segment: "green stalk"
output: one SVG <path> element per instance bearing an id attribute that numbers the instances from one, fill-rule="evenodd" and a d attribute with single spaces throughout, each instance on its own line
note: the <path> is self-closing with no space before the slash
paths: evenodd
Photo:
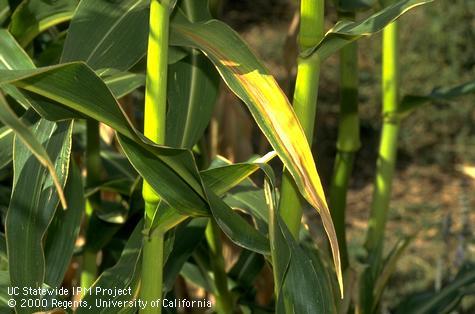
<path id="1" fill-rule="evenodd" d="M 101 177 L 102 166 L 100 154 L 100 131 L 99 122 L 92 120 L 87 120 L 86 128 L 86 137 L 87 141 L 86 152 L 86 163 L 87 175 L 86 179 L 88 187 L 94 186 L 100 182 Z M 88 250 L 86 245 L 86 249 L 83 256 L 83 265 L 81 275 L 81 286 L 83 289 L 88 288 L 94 283 L 97 275 L 97 266 L 96 262 L 97 252 L 92 250 Z M 90 218 L 93 213 L 93 209 L 101 200 L 99 192 L 90 196 L 86 205 L 86 229 Z"/>
<path id="2" fill-rule="evenodd" d="M 148 43 L 147 70 L 144 121 L 144 135 L 158 144 L 165 144 L 166 116 L 167 68 L 169 25 L 170 4 L 168 0 L 151 0 L 150 7 L 150 27 Z M 143 251 L 141 291 L 140 298 L 148 304 L 155 300 L 162 298 L 163 264 L 163 256 L 164 236 L 162 232 L 156 231 L 145 239 Z M 159 202 L 159 197 L 148 183 L 144 182 L 142 194 L 145 202 L 145 228 L 150 228 L 154 214 Z M 139 313 L 161 313 L 161 306 L 155 307 L 148 306 L 143 310 Z"/>
<path id="3" fill-rule="evenodd" d="M 213 218 L 210 220 L 206 229 L 206 236 L 208 244 L 210 248 L 210 257 L 211 267 L 214 275 L 216 307 L 217 313 L 222 314 L 233 313 L 233 299 L 228 287 L 228 283 L 224 265 L 224 259 L 222 253 L 222 248 L 220 236 L 220 230 Z"/>
<path id="4" fill-rule="evenodd" d="M 297 75 L 293 101 L 294 110 L 303 128 L 308 141 L 310 145 L 312 144 L 317 102 L 317 100 L 320 66 L 320 61 L 316 58 L 303 59 L 299 57 Z M 300 30 L 298 39 L 299 49 L 302 50 L 315 46 L 323 38 L 324 24 L 324 0 L 302 0 L 300 8 L 301 19 L 300 20 Z M 301 223 L 302 213 L 302 197 L 291 176 L 286 170 L 282 178 L 281 195 L 279 205 L 279 211 L 284 221 L 295 238 L 298 238 Z"/>
<path id="5" fill-rule="evenodd" d="M 379 152 L 372 204 L 367 236 L 365 246 L 368 252 L 369 261 L 374 267 L 375 272 L 379 271 L 382 257 L 385 227 L 386 223 L 396 159 L 398 134 L 400 125 L 399 118 L 397 114 L 399 99 L 398 93 L 399 87 L 398 52 L 398 26 L 397 22 L 393 22 L 386 27 L 383 32 L 383 58 L 382 65 L 383 113 L 383 124 L 380 142 Z"/>
<path id="6" fill-rule="evenodd" d="M 341 91 L 340 114 L 337 144 L 337 152 L 329 195 L 329 203 L 336 232 L 339 244 L 342 267 L 343 272 L 349 266 L 349 262 L 346 238 L 345 220 L 348 185 L 353 168 L 355 153 L 360 147 L 358 108 L 358 48 L 355 41 L 343 48 L 340 52 L 340 87 Z M 349 19 L 354 20 L 355 14 L 340 15 L 344 19 Z"/>

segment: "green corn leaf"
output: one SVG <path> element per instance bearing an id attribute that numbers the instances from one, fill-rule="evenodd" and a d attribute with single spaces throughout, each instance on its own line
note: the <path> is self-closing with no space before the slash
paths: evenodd
<path id="1" fill-rule="evenodd" d="M 167 93 L 168 105 L 166 131 L 166 144 L 175 147 L 181 147 L 191 149 L 202 136 L 211 118 L 218 93 L 219 76 L 212 66 L 208 59 L 198 52 L 194 51 L 189 56 L 174 64 L 169 66 L 168 73 Z"/>
<path id="2" fill-rule="evenodd" d="M 228 206 L 207 187 L 203 184 L 205 194 L 201 195 L 202 199 L 196 199 L 192 203 L 181 206 L 177 206 L 177 201 L 173 204 L 167 201 L 168 205 L 178 210 L 181 214 L 188 215 L 208 215 L 207 204 L 208 203 L 213 216 L 229 238 L 239 245 L 252 250 L 262 253 L 268 253 L 268 244 L 266 239 L 246 222 L 243 218 L 236 213 Z M 163 186 L 164 181 L 159 179 L 159 176 L 166 177 L 167 169 L 160 169 L 160 163 L 153 153 L 142 147 L 126 137 L 119 135 L 119 141 L 126 155 L 136 169 L 142 176 L 155 190 L 162 189 L 162 190 L 169 189 L 170 194 L 177 192 L 183 193 L 189 195 L 192 191 L 184 185 L 179 187 L 183 190 L 172 189 L 172 186 Z M 192 204 L 200 204 L 200 206 L 192 207 Z M 169 178 L 164 182 L 172 182 Z M 181 198 L 181 202 L 186 201 Z M 188 211 L 184 210 L 189 207 Z M 174 200 L 174 197 L 169 199 Z"/>
<path id="3" fill-rule="evenodd" d="M 176 229 L 175 234 L 174 246 L 164 266 L 164 287 L 165 291 L 170 291 L 173 287 L 175 280 L 183 266 L 199 243 L 204 239 L 205 230 L 209 220 L 205 218 L 195 218 L 188 223 L 181 225 Z"/>
<path id="4" fill-rule="evenodd" d="M 128 72 L 119 72 L 103 77 L 104 82 L 105 82 L 111 91 L 114 97 L 118 99 L 130 93 L 140 87 L 145 85 L 145 75 Z"/>
<path id="5" fill-rule="evenodd" d="M 0 312 L 3 313 L 12 313 L 12 309 L 11 308 L 7 303 L 10 298 L 11 300 L 11 296 L 7 293 L 9 287 L 11 287 L 8 271 L 0 271 Z"/>
<path id="6" fill-rule="evenodd" d="M 0 25 L 1 25 L 7 20 L 11 13 L 10 9 L 9 2 L 8 0 L 0 0 Z"/>
<path id="7" fill-rule="evenodd" d="M 154 187 L 163 199 L 167 201 L 171 207 L 197 214 L 206 214 L 206 207 L 205 196 L 202 190 L 198 172 L 189 151 L 154 147 L 142 148 L 143 143 L 137 144 L 140 140 L 115 100 L 95 74 L 82 64 L 77 63 L 40 70 L 36 70 L 29 73 L 25 71 L 8 71 L 1 77 L 8 81 L 13 80 L 23 89 L 61 103 L 69 108 L 105 123 L 131 139 L 121 137 L 121 143 L 127 142 L 134 148 L 129 150 L 128 159 L 137 159 L 143 166 L 150 167 L 150 161 L 154 162 L 153 170 L 158 171 L 159 178 L 151 181 L 158 182 Z M 260 252 L 268 252 L 267 241 L 244 221 L 240 216 L 236 214 L 218 198 L 214 198 L 214 207 L 219 208 L 215 213 L 219 216 L 218 220 L 222 226 L 227 224 L 226 230 L 228 235 L 238 243 Z M 153 173 L 148 169 L 140 173 L 146 177 Z M 54 110 L 51 103 L 44 103 L 45 107 L 52 106 L 44 111 Z M 239 230 L 249 230 L 249 235 L 245 234 Z M 64 116 L 60 118 L 68 118 L 75 117 L 74 112 L 70 117 Z M 81 90 L 88 90 L 88 93 L 82 93 Z M 138 151 L 143 154 L 139 158 Z M 162 158 L 156 158 L 157 153 Z"/>
<path id="8" fill-rule="evenodd" d="M 2 49 L 0 56 L 0 69 L 31 69 L 36 67 L 33 62 L 26 53 L 21 47 L 12 35 L 12 34 L 5 29 L 0 29 L 0 46 Z"/>
<path id="9" fill-rule="evenodd" d="M 240 254 L 238 259 L 231 269 L 229 271 L 229 277 L 237 283 L 241 288 L 248 289 L 253 289 L 254 282 L 261 272 L 265 264 L 265 260 L 263 256 L 246 250 Z"/>
<path id="10" fill-rule="evenodd" d="M 172 65 L 168 69 L 167 93 L 168 105 L 166 132 L 166 144 L 175 147 L 182 147 L 191 149 L 202 136 L 211 118 L 218 93 L 219 81 L 219 75 L 209 60 L 199 50 L 191 50 L 188 56 Z M 208 8 L 207 0 L 185 0 L 180 2 L 181 8 L 192 21 L 198 21 L 207 20 L 211 18 Z"/>
<path id="11" fill-rule="evenodd" d="M 15 39 L 8 31 L 4 29 L 0 29 L 0 47 L 2 47 L 2 52 L 0 55 L 0 69 L 5 69 L 9 70 L 16 69 L 34 69 L 35 67 L 34 63 L 26 53 L 21 47 Z M 27 110 L 31 105 L 30 101 L 16 88 L 8 84 L 5 84 L 0 87 L 5 93 L 11 96 L 21 105 Z"/>
<path id="12" fill-rule="evenodd" d="M 278 215 L 274 212 L 271 216 L 273 227 L 270 228 L 273 235 L 276 256 L 273 260 L 273 266 L 277 268 L 277 273 L 279 277 L 277 281 L 279 292 L 276 307 L 276 313 L 337 313 L 333 302 L 332 289 L 330 284 L 325 276 L 321 276 L 322 269 L 317 269 L 318 266 L 323 267 L 323 265 L 316 264 L 304 249 L 300 247 L 288 230 L 285 224 Z"/>
<path id="13" fill-rule="evenodd" d="M 118 301 L 129 302 L 136 299 L 140 285 L 141 266 L 142 244 L 143 238 L 142 234 L 143 226 L 143 221 L 138 223 L 126 244 L 118 261 L 115 265 L 102 273 L 91 288 L 93 292 L 86 293 L 82 300 L 87 304 L 87 306 L 79 307 L 76 313 L 109 313 L 113 314 L 118 313 L 136 313 L 139 307 L 125 307 L 124 308 L 95 306 L 102 301 Z M 96 294 L 94 289 L 97 287 L 104 289 L 126 289 L 130 288 L 131 294 L 119 295 L 112 297 L 109 295 L 104 295 Z"/>
<path id="14" fill-rule="evenodd" d="M 127 70 L 141 59 L 145 54 L 147 46 L 149 5 L 149 1 L 142 0 L 109 1 L 105 0 L 82 0 L 78 6 L 70 25 L 61 58 L 61 62 L 84 61 L 93 69 L 112 68 L 123 71 Z"/>
<path id="15" fill-rule="evenodd" d="M 56 114 L 58 118 L 65 119 L 76 117 L 78 113 L 100 121 L 110 126 L 120 133 L 119 138 L 123 146 L 128 145 L 127 155 L 135 168 L 142 167 L 139 172 L 148 181 L 155 181 L 153 187 L 160 196 L 168 205 L 181 211 L 196 214 L 207 214 L 209 206 L 220 225 L 229 237 L 240 245 L 261 252 L 268 252 L 268 244 L 266 239 L 210 191 L 205 189 L 202 183 L 193 158 L 189 151 L 156 146 L 145 139 L 134 129 L 108 89 L 96 74 L 83 63 L 73 63 L 43 69 L 24 71 L 0 71 L 0 82 L 12 83 L 22 89 L 46 98 L 51 102 L 42 103 L 42 110 Z M 67 112 L 58 113 L 56 106 L 72 110 L 68 117 Z"/>
<path id="16" fill-rule="evenodd" d="M 86 244 L 84 248 L 85 250 L 93 252 L 98 252 L 105 247 L 114 236 L 118 232 L 122 226 L 121 224 L 110 223 L 100 219 L 97 215 L 93 214 L 89 217 L 88 224 L 88 228 L 86 234 Z M 100 230 L 100 232 L 96 231 Z"/>
<path id="17" fill-rule="evenodd" d="M 0 270 L 3 270 L 8 269 L 8 260 L 6 243 L 6 239 L 4 234 L 0 234 Z"/>
<path id="18" fill-rule="evenodd" d="M 429 94 L 424 96 L 414 95 L 407 95 L 403 97 L 399 106 L 400 110 L 400 114 L 406 115 L 425 104 L 432 101 L 449 101 L 455 98 L 469 94 L 475 93 L 475 80 L 473 80 L 457 86 L 448 88 L 441 88 L 435 89 Z"/>
<path id="19" fill-rule="evenodd" d="M 201 175 L 203 180 L 208 187 L 212 189 L 215 194 L 221 196 L 260 169 L 266 167 L 265 165 L 269 162 L 276 156 L 275 152 L 271 152 L 262 157 L 255 159 L 252 161 L 233 164 L 223 158 L 221 158 L 223 165 L 201 171 Z"/>
<path id="20" fill-rule="evenodd" d="M 78 235 L 85 206 L 85 201 L 81 175 L 79 169 L 74 162 L 71 162 L 70 174 L 66 183 L 65 190 L 65 195 L 69 205 L 68 210 L 57 210 L 47 231 L 45 243 L 45 256 L 46 266 L 45 283 L 52 287 L 59 287 L 61 284 L 72 257 Z"/>
<path id="21" fill-rule="evenodd" d="M 4 168 L 5 166 L 9 165 L 12 160 L 13 154 L 13 147 L 14 133 L 12 129 L 7 126 L 3 126 L 5 127 L 0 128 L 0 169 Z M 20 118 L 21 122 L 28 128 L 39 120 L 39 116 L 32 110 L 27 110 L 24 115 Z"/>
<path id="22" fill-rule="evenodd" d="M 213 292 L 213 281 L 210 277 L 207 269 L 203 269 L 198 266 L 194 264 L 189 263 L 185 263 L 181 270 L 180 274 L 187 280 L 209 292 Z"/>
<path id="23" fill-rule="evenodd" d="M 13 145 L 14 134 L 11 128 L 5 126 L 1 128 L 0 129 L 0 169 L 4 168 L 4 167 L 10 163 L 12 159 Z"/>
<path id="24" fill-rule="evenodd" d="M 214 20 L 203 23 L 191 23 L 178 15 L 171 27 L 170 42 L 175 45 L 192 47 L 200 49 L 214 63 L 229 88 L 245 102 L 257 123 L 293 177 L 302 194 L 307 200 L 320 214 L 332 248 L 336 273 L 342 288 L 342 279 L 338 244 L 330 213 L 325 198 L 324 193 L 312 154 L 303 130 L 289 102 L 275 80 L 255 57 L 250 50 L 237 34 L 224 23 Z"/>
<path id="25" fill-rule="evenodd" d="M 206 208 L 206 202 L 203 194 L 199 195 L 190 187 L 186 181 L 173 179 L 177 175 L 173 171 L 161 162 L 154 153 L 150 151 L 133 141 L 120 135 L 118 135 L 119 141 L 126 156 L 137 171 L 156 191 L 161 190 L 161 197 L 172 207 L 178 209 L 181 213 L 189 215 L 206 215 L 208 212 Z M 181 157 L 183 162 L 186 162 L 189 156 L 188 154 L 182 154 L 174 157 L 177 159 Z"/>
<path id="26" fill-rule="evenodd" d="M 258 230 L 265 234 L 268 234 L 268 217 L 269 215 L 266 201 L 264 193 L 262 189 L 257 187 L 251 182 L 243 182 L 229 192 L 224 198 L 225 203 L 234 209 L 238 209 L 243 211 L 250 215 L 254 220 Z"/>
<path id="27" fill-rule="evenodd" d="M 276 156 L 274 152 L 272 152 L 264 156 L 253 161 L 244 163 L 233 164 L 221 157 L 215 160 L 219 160 L 219 166 L 202 171 L 200 174 L 205 185 L 209 187 L 216 195 L 221 196 L 229 190 L 233 188 L 252 174 L 261 168 L 266 167 L 263 165 Z M 170 229 L 187 218 L 187 216 L 180 213 L 164 202 L 160 202 L 152 223 L 150 232 L 156 229 L 162 230 L 162 232 L 166 231 Z"/>
<path id="28" fill-rule="evenodd" d="M 135 180 L 137 176 L 137 173 L 130 163 L 124 155 L 113 151 L 105 150 L 101 150 L 101 154 L 102 164 L 103 164 L 108 176 L 108 178 L 112 179 L 117 178 L 127 178 L 131 180 Z"/>
<path id="29" fill-rule="evenodd" d="M 45 279 L 45 260 L 43 242 L 47 229 L 55 213 L 59 200 L 54 188 L 51 177 L 26 146 L 17 137 L 14 144 L 14 168 L 13 189 L 5 223 L 11 285 L 21 287 L 41 287 Z M 71 146 L 72 122 L 62 122 L 58 124 L 41 119 L 31 128 L 37 139 L 42 144 L 54 163 L 54 167 L 59 176 L 59 181 L 62 186 L 67 179 Z M 30 313 L 31 309 L 17 307 L 17 313 Z M 28 296 L 18 296 L 23 299 Z"/>
<path id="30" fill-rule="evenodd" d="M 146 145 L 141 137 L 130 124 L 127 118 L 105 84 L 85 65 L 81 63 L 76 63 L 38 70 L 24 71 L 5 71 L 1 77 L 5 79 L 13 79 L 17 85 L 21 85 L 22 89 L 48 99 L 49 102 L 37 104 L 42 105 L 41 109 L 61 120 L 76 117 L 79 113 L 102 122 L 110 126 L 141 145 Z M 196 167 L 190 152 L 184 150 L 154 147 L 153 153 L 148 152 L 148 157 L 156 160 L 162 170 L 160 180 L 160 196 L 174 207 L 186 211 L 195 212 L 206 207 L 205 202 L 202 198 L 204 196 Z M 58 108 L 67 108 L 64 112 L 58 113 Z M 161 157 L 156 159 L 154 153 L 158 153 Z M 87 93 L 81 92 L 85 90 L 89 91 Z"/>
<path id="31" fill-rule="evenodd" d="M 37 35 L 51 27 L 70 20 L 79 0 L 36 1 L 24 0 L 15 10 L 12 15 L 12 19 L 9 28 L 11 32 L 23 47 L 27 46 Z"/>
<path id="32" fill-rule="evenodd" d="M 58 192 L 63 208 L 67 208 L 67 203 L 64 194 L 63 188 L 59 178 L 60 178 L 61 174 L 57 174 L 55 167 L 46 150 L 36 137 L 33 132 L 29 130 L 27 126 L 19 119 L 8 105 L 2 94 L 0 92 L 0 121 L 12 129 L 15 134 L 33 154 L 43 166 L 47 168 L 50 173 L 55 186 Z"/>
<path id="33" fill-rule="evenodd" d="M 402 0 L 394 4 L 385 8 L 362 21 L 354 22 L 346 20 L 338 22 L 334 27 L 327 32 L 322 40 L 314 47 L 301 52 L 301 57 L 305 58 L 314 57 L 323 60 L 346 45 L 363 37 L 369 36 L 382 30 L 387 25 L 398 18 L 406 12 L 416 7 L 434 1 L 432 0 Z"/>

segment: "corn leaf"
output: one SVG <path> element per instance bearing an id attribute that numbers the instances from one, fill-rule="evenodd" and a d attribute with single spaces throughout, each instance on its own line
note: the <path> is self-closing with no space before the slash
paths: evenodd
<path id="1" fill-rule="evenodd" d="M 124 71 L 128 69 L 143 57 L 147 48 L 149 1 L 142 0 L 109 1 L 105 0 L 82 0 L 78 6 L 70 25 L 61 58 L 61 62 L 84 61 L 93 69 L 112 68 Z M 142 31 L 133 31 L 137 29 Z"/>
<path id="2" fill-rule="evenodd" d="M 202 136 L 211 118 L 218 93 L 219 77 L 209 61 L 199 52 L 195 51 L 185 58 L 170 66 L 168 70 L 167 96 L 168 102 L 166 133 L 166 144 L 175 147 L 181 147 L 191 149 Z"/>
<path id="3" fill-rule="evenodd" d="M 81 224 L 81 221 L 85 207 L 85 201 L 80 170 L 72 160 L 70 167 L 70 174 L 66 183 L 65 190 L 65 195 L 69 205 L 68 210 L 57 210 L 53 219 L 47 231 L 45 246 L 45 256 L 46 266 L 45 283 L 52 287 L 56 287 L 60 286 L 62 282 L 72 257 Z"/>
<path id="4" fill-rule="evenodd" d="M 45 170 L 28 148 L 17 137 L 14 144 L 14 168 L 13 189 L 5 223 L 11 285 L 21 287 L 41 287 L 45 279 L 45 260 L 43 242 L 48 227 L 54 215 L 59 201 L 58 196 L 55 192 L 51 177 L 46 169 Z M 68 167 L 71 148 L 72 122 L 62 122 L 58 124 L 41 119 L 33 126 L 32 130 L 39 142 L 43 144 L 54 165 L 55 169 L 59 176 L 60 185 L 64 185 L 68 174 Z M 17 313 L 31 313 L 31 309 L 16 307 Z M 18 298 L 35 298 L 35 296 L 20 296 Z"/>
<path id="5" fill-rule="evenodd" d="M 215 194 L 221 196 L 260 169 L 264 168 L 266 164 L 272 160 L 276 156 L 275 152 L 270 152 L 264 156 L 247 162 L 231 164 L 229 161 L 223 159 L 225 164 L 205 170 L 201 171 L 202 178 L 206 185 L 212 189 Z M 271 170 L 267 169 L 270 174 Z"/>
<path id="6" fill-rule="evenodd" d="M 450 101 L 451 99 L 466 95 L 475 93 L 475 80 L 473 80 L 457 86 L 448 88 L 442 88 L 434 89 L 430 94 L 422 96 L 423 95 L 408 95 L 404 96 L 400 104 L 399 108 L 400 108 L 399 112 L 404 115 L 408 114 L 414 110 L 429 102 L 436 101 Z"/>
<path id="7" fill-rule="evenodd" d="M 0 271 L 0 312 L 3 313 L 11 313 L 12 311 L 11 307 L 7 304 L 8 300 L 12 297 L 7 293 L 9 287 L 11 287 L 8 271 Z"/>
<path id="8" fill-rule="evenodd" d="M 27 46 L 37 35 L 51 27 L 64 22 L 70 20 L 77 4 L 79 0 L 38 1 L 24 0 L 15 10 L 12 15 L 12 19 L 9 28 L 11 32 L 18 40 L 23 47 Z"/>
<path id="9" fill-rule="evenodd" d="M 208 212 L 206 202 L 203 197 L 199 195 L 183 180 L 178 181 L 173 178 L 177 175 L 173 171 L 161 162 L 154 153 L 150 151 L 133 141 L 123 136 L 119 135 L 119 142 L 126 156 L 137 171 L 156 191 L 159 190 L 167 197 L 162 197 L 170 206 L 179 210 L 182 214 L 189 215 L 206 215 Z M 189 195 L 186 197 L 183 195 Z"/>
<path id="10" fill-rule="evenodd" d="M 172 24 L 170 40 L 172 44 L 188 46 L 200 49 L 207 55 L 217 68 L 225 82 L 232 91 L 245 102 L 257 123 L 293 177 L 302 194 L 315 209 L 320 213 L 329 239 L 331 244 L 336 272 L 341 286 L 342 281 L 338 243 L 328 207 L 325 198 L 324 193 L 311 151 L 302 128 L 288 100 L 274 79 L 235 32 L 224 23 L 214 20 L 203 23 L 191 23 L 178 16 Z"/>
<path id="11" fill-rule="evenodd" d="M 39 142 L 34 133 L 28 129 L 26 125 L 17 117 L 11 108 L 10 108 L 2 94 L 0 92 L 0 120 L 2 122 L 13 130 L 18 139 L 20 139 L 44 167 L 47 168 L 50 173 L 55 186 L 58 192 L 63 208 L 67 208 L 67 205 L 62 185 L 59 179 L 60 175 L 56 173 L 55 167 L 43 145 Z"/>
<path id="12" fill-rule="evenodd" d="M 177 206 L 165 200 L 169 205 L 183 215 L 208 215 L 208 205 L 213 216 L 221 228 L 232 241 L 241 246 L 260 253 L 268 253 L 269 249 L 267 239 L 261 234 L 249 225 L 241 216 L 236 213 L 228 206 L 205 185 L 203 185 L 204 192 L 202 204 L 194 208 L 193 211 L 185 211 L 185 207 Z M 160 176 L 164 177 L 166 169 L 160 169 L 159 161 L 152 152 L 146 150 L 138 145 L 133 141 L 119 134 L 119 141 L 124 152 L 132 164 L 141 175 L 156 191 L 163 185 L 164 180 L 160 180 Z M 160 189 L 171 189 L 171 187 L 163 187 Z M 189 187 L 185 192 L 190 194 Z M 186 189 L 186 187 L 181 188 Z"/>
<path id="13" fill-rule="evenodd" d="M 252 217 L 257 227 L 262 233 L 267 234 L 268 232 L 268 220 L 269 214 L 265 197 L 263 190 L 255 186 L 253 183 L 246 180 L 230 191 L 224 198 L 224 202 L 234 209 L 238 209 L 244 211 Z"/>
<path id="14" fill-rule="evenodd" d="M 10 164 L 12 160 L 13 154 L 13 147 L 14 133 L 12 129 L 7 126 L 3 126 L 5 127 L 0 128 L 0 169 Z M 39 119 L 38 115 L 32 110 L 27 110 L 23 116 L 20 119 L 24 126 L 29 128 L 32 124 L 36 123 Z"/>
<path id="15" fill-rule="evenodd" d="M 229 277 L 237 283 L 237 289 L 252 290 L 254 286 L 255 281 L 262 272 L 262 270 L 266 264 L 266 262 L 263 256 L 249 251 L 242 251 L 238 259 L 228 273 Z"/>
<path id="16" fill-rule="evenodd" d="M 114 96 L 114 97 L 118 99 L 130 93 L 140 87 L 145 85 L 145 75 L 128 72 L 119 72 L 102 78 L 104 81 Z"/>
<path id="17" fill-rule="evenodd" d="M 141 270 L 142 243 L 143 239 L 142 233 L 143 227 L 143 221 L 140 221 L 135 228 L 126 244 L 118 261 L 115 265 L 102 273 L 91 288 L 93 288 L 82 299 L 90 306 L 86 307 L 79 307 L 76 312 L 77 314 L 86 313 L 109 313 L 113 314 L 118 313 L 135 313 L 138 309 L 134 307 L 124 307 L 120 309 L 116 307 L 96 307 L 96 302 L 107 301 L 125 302 L 132 301 L 136 298 L 139 291 Z M 102 295 L 94 293 L 96 286 L 105 289 L 131 289 L 132 293 L 128 294 L 119 295 L 112 297 L 109 295 Z"/>
<path id="18" fill-rule="evenodd" d="M 2 49 L 0 56 L 0 69 L 29 69 L 36 68 L 34 64 L 26 53 L 17 42 L 10 32 L 5 29 L 0 29 L 0 46 Z"/>
<path id="19" fill-rule="evenodd" d="M 33 62 L 11 34 L 6 29 L 0 29 L 0 47 L 2 47 L 2 52 L 0 55 L 0 69 L 34 69 L 35 67 Z M 15 98 L 16 101 L 26 109 L 31 107 L 30 101 L 16 88 L 8 84 L 5 84 L 0 87 L 5 93 Z"/>
<path id="20" fill-rule="evenodd" d="M 8 0 L 0 0 L 0 25 L 4 23 L 8 18 L 10 15 L 10 8 Z"/>
<path id="21" fill-rule="evenodd" d="M 167 93 L 168 105 L 166 124 L 166 144 L 175 147 L 192 148 L 202 136 L 211 118 L 216 100 L 218 95 L 219 79 L 219 75 L 210 62 L 199 50 L 192 49 L 187 57 L 168 67 Z M 211 18 L 208 8 L 208 0 L 185 0 L 180 2 L 182 8 L 189 18 L 193 21 L 198 21 L 207 20 Z"/>
<path id="22" fill-rule="evenodd" d="M 169 291 L 173 288 L 176 278 L 185 263 L 191 255 L 197 246 L 204 238 L 205 230 L 209 220 L 205 218 L 196 218 L 187 223 L 178 226 L 175 232 L 175 238 L 173 248 L 164 266 L 164 290 Z"/>
<path id="23" fill-rule="evenodd" d="M 39 103 L 43 110 L 59 119 L 68 119 L 76 117 L 80 114 L 107 124 L 119 132 L 145 146 L 145 139 L 137 133 L 105 84 L 85 65 L 81 63 L 75 63 L 48 68 L 28 71 L 3 71 L 0 81 L 3 79 L 21 86 L 22 89 L 46 98 L 49 102 Z M 161 184 L 161 197 L 185 211 L 203 207 L 203 202 L 200 198 L 203 194 L 199 179 L 199 175 L 195 168 L 194 162 L 190 152 L 184 150 L 161 147 L 155 147 L 153 151 L 161 156 L 158 160 L 162 166 L 164 175 L 162 182 L 167 182 L 167 184 Z M 60 113 L 58 112 L 59 108 L 68 109 Z M 179 197 L 172 197 L 177 193 L 181 193 Z M 180 188 L 185 186 L 189 186 L 184 191 Z M 153 145 L 149 142 L 149 146 Z"/>
<path id="24" fill-rule="evenodd" d="M 83 63 L 73 63 L 43 69 L 24 71 L 0 71 L 0 82 L 12 83 L 21 88 L 46 98 L 50 101 L 55 101 L 57 106 L 72 109 L 71 116 L 66 115 L 57 117 L 64 119 L 75 117 L 79 113 L 102 122 L 110 126 L 120 133 L 119 138 L 126 152 L 128 157 L 141 175 L 149 181 L 156 181 L 152 185 L 160 197 L 172 207 L 188 213 L 199 214 L 206 214 L 209 207 L 220 226 L 231 239 L 238 244 L 261 253 L 268 253 L 268 243 L 266 239 L 235 213 L 211 191 L 205 187 L 201 181 L 195 162 L 190 152 L 186 150 L 168 148 L 154 145 L 141 136 L 132 126 L 109 90 L 96 74 Z M 55 104 L 44 102 L 42 110 L 47 111 L 56 111 Z"/>
<path id="25" fill-rule="evenodd" d="M 331 287 L 326 277 L 319 273 L 323 270 L 316 269 L 316 265 L 308 254 L 296 241 L 290 233 L 281 218 L 275 211 L 271 211 L 271 229 L 276 258 L 273 258 L 273 265 L 276 269 L 277 273 L 278 297 L 276 304 L 276 313 L 306 313 L 310 314 L 317 313 L 336 313 L 336 311 L 331 291 Z"/>
<path id="26" fill-rule="evenodd" d="M 0 128 L 0 169 L 4 168 L 4 167 L 10 163 L 12 159 L 13 145 L 14 134 L 11 128 L 5 126 Z"/>
<path id="27" fill-rule="evenodd" d="M 382 30 L 384 27 L 392 22 L 408 11 L 418 6 L 434 1 L 432 0 L 402 0 L 394 4 L 385 8 L 362 21 L 354 22 L 346 20 L 338 22 L 334 27 L 327 32 L 322 40 L 314 47 L 301 52 L 301 57 L 305 58 L 314 57 L 319 58 L 323 60 L 346 45 L 363 37 L 366 37 Z"/>
<path id="28" fill-rule="evenodd" d="M 210 188 L 216 195 L 221 196 L 247 178 L 258 170 L 267 167 L 263 164 L 269 162 L 275 155 L 274 151 L 264 156 L 253 161 L 244 163 L 232 164 L 228 161 L 220 158 L 220 166 L 205 170 L 200 173 L 204 184 Z M 160 202 L 157 209 L 152 223 L 150 232 L 156 229 L 163 231 L 161 232 L 167 231 L 187 218 L 186 214 L 181 213 L 167 205 L 166 203 Z M 273 171 L 267 170 L 268 174 Z"/>

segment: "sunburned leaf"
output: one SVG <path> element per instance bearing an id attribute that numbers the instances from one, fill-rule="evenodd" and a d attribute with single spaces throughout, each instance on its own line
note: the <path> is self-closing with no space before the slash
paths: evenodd
<path id="1" fill-rule="evenodd" d="M 320 214 L 331 245 L 337 277 L 342 288 L 342 279 L 338 244 L 330 213 L 326 202 L 324 193 L 311 151 L 302 128 L 287 98 L 275 80 L 253 54 L 237 33 L 220 21 L 214 20 L 203 23 L 190 23 L 183 17 L 178 15 L 172 24 L 170 40 L 173 45 L 194 47 L 200 49 L 212 61 L 231 90 L 244 101 L 259 126 L 293 177 L 301 193 L 307 200 Z"/>

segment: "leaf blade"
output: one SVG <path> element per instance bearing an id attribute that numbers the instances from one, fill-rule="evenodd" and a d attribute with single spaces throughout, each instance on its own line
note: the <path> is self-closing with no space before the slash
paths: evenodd
<path id="1" fill-rule="evenodd" d="M 293 177 L 301 193 L 320 214 L 331 245 L 337 276 L 342 289 L 342 278 L 338 244 L 331 217 L 320 180 L 311 151 L 302 128 L 287 98 L 274 79 L 235 32 L 224 23 L 214 20 L 203 23 L 190 23 L 183 18 L 178 17 L 171 26 L 171 44 L 189 46 L 202 50 L 214 64 L 220 73 L 222 78 L 234 93 L 245 102 L 257 123 Z"/>

